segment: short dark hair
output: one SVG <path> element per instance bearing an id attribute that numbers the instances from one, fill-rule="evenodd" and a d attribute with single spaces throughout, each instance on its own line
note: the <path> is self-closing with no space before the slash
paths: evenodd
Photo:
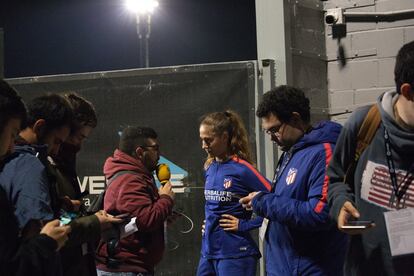
<path id="1" fill-rule="evenodd" d="M 26 107 L 21 97 L 17 93 L 17 91 L 13 88 L 4 80 L 0 80 L 0 132 L 4 131 L 4 128 L 10 119 L 21 119 L 21 127 L 25 129 L 27 117 L 27 112 Z"/>
<path id="2" fill-rule="evenodd" d="M 394 78 L 398 94 L 400 93 L 400 89 L 403 83 L 407 83 L 414 87 L 414 41 L 408 43 L 401 47 L 398 53 L 396 58 L 396 62 L 394 70 Z"/>
<path id="3" fill-rule="evenodd" d="M 40 96 L 33 99 L 29 102 L 28 107 L 28 126 L 32 128 L 37 120 L 44 119 L 46 123 L 46 133 L 64 126 L 72 127 L 73 117 L 73 113 L 72 108 L 67 100 L 63 96 L 55 94 L 47 94 L 49 95 Z"/>
<path id="4" fill-rule="evenodd" d="M 73 92 L 71 92 L 64 95 L 71 105 L 73 109 L 74 117 L 74 127 L 77 128 L 84 126 L 89 126 L 93 128 L 97 127 L 97 116 L 93 104 L 89 101 L 84 98 Z"/>
<path id="5" fill-rule="evenodd" d="M 152 139 L 156 139 L 158 136 L 156 132 L 152 128 L 146 127 L 129 126 L 124 128 L 121 135 L 119 145 L 119 150 L 129 155 L 134 156 L 136 148 L 139 146 L 143 146 L 147 145 L 147 139 L 151 138 Z"/>
<path id="6" fill-rule="evenodd" d="M 305 95 L 303 91 L 297 88 L 289 86 L 283 85 L 275 88 L 269 91 L 264 94 L 262 100 L 259 104 L 256 113 L 256 115 L 260 118 L 266 117 L 272 113 L 278 117 L 281 122 L 287 122 L 291 119 L 293 111 L 300 114 L 302 120 L 306 123 L 310 123 L 310 108 L 309 99 Z"/>

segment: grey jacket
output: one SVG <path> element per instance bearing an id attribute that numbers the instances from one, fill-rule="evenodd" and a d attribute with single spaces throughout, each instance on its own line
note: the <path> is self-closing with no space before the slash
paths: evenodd
<path id="1" fill-rule="evenodd" d="M 392 191 L 392 185 L 385 154 L 384 127 L 389 131 L 392 155 L 397 172 L 398 184 L 403 180 L 410 184 L 407 192 L 404 197 L 405 202 L 400 203 L 399 208 L 414 207 L 414 178 L 412 168 L 414 161 L 414 133 L 403 129 L 395 122 L 393 107 L 399 95 L 394 92 L 386 92 L 378 98 L 377 104 L 380 110 L 382 122 L 370 144 L 362 154 L 357 164 L 354 176 L 354 183 L 344 183 L 343 181 L 346 171 L 354 157 L 357 140 L 357 134 L 370 106 L 366 106 L 356 110 L 346 123 L 337 142 L 334 154 L 327 172 L 330 181 L 328 199 L 332 217 L 337 220 L 339 212 L 345 201 L 351 201 L 361 214 L 361 220 L 372 220 L 376 223 L 376 227 L 361 235 L 351 237 L 345 269 L 345 275 L 395 275 L 412 273 L 412 264 L 414 260 L 414 256 L 409 256 L 396 259 L 391 257 L 383 212 L 396 209 L 397 199 Z"/>

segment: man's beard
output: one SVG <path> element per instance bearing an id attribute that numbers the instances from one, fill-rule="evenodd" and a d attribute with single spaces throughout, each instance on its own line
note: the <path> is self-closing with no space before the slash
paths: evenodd
<path id="1" fill-rule="evenodd" d="M 157 164 L 150 163 L 152 164 L 148 164 L 147 167 L 147 168 L 151 173 L 155 171 L 157 167 Z"/>
<path id="2" fill-rule="evenodd" d="M 273 141 L 280 149 L 281 150 L 284 152 L 286 152 L 290 150 L 291 146 L 289 145 L 285 142 L 283 144 L 279 139 L 277 140 L 273 140 Z"/>
<path id="3" fill-rule="evenodd" d="M 148 170 L 148 171 L 152 173 L 153 172 L 156 170 L 158 162 L 158 160 L 155 162 L 154 163 L 151 159 L 147 158 L 149 159 L 144 160 L 144 165 Z"/>

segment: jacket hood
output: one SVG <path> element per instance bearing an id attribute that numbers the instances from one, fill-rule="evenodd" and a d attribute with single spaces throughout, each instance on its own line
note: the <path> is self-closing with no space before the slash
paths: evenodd
<path id="1" fill-rule="evenodd" d="M 339 136 L 342 127 L 340 124 L 330 121 L 321 121 L 312 127 L 311 131 L 303 136 L 293 147 L 294 151 L 307 147 L 317 144 L 328 143 L 335 144 Z"/>
<path id="2" fill-rule="evenodd" d="M 107 179 L 111 178 L 115 174 L 120 171 L 124 171 L 127 170 L 136 172 L 148 175 L 152 175 L 146 168 L 141 161 L 117 149 L 111 157 L 107 158 L 104 165 L 104 174 Z"/>
<path id="3" fill-rule="evenodd" d="M 414 154 L 414 149 L 413 145 L 414 137 L 414 133 L 408 131 L 399 126 L 395 119 L 394 112 L 394 106 L 397 100 L 400 95 L 393 91 L 389 91 L 391 92 L 386 92 L 379 97 L 377 101 L 381 116 L 382 122 L 386 128 L 389 133 L 390 139 L 393 145 L 399 145 L 393 148 L 398 152 L 404 156 L 410 155 Z"/>
<path id="4" fill-rule="evenodd" d="M 34 155 L 38 154 L 38 153 L 42 155 L 42 156 L 45 155 L 47 156 L 47 145 L 34 145 L 27 144 L 23 145 L 15 145 L 14 150 L 17 153 L 30 153 Z"/>
<path id="5" fill-rule="evenodd" d="M 16 143 L 14 147 L 14 152 L 12 153 L 10 158 L 13 158 L 18 155 L 22 153 L 28 153 L 36 156 L 40 159 L 42 160 L 46 160 L 47 159 L 48 151 L 47 153 L 48 146 L 43 144 L 30 144 L 25 140 L 21 137 L 20 136 L 16 139 Z"/>

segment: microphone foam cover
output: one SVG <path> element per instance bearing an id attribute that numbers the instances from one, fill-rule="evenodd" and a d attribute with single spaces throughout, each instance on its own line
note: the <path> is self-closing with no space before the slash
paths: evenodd
<path id="1" fill-rule="evenodd" d="M 156 174 L 158 179 L 161 183 L 163 185 L 170 180 L 171 176 L 171 173 L 169 168 L 167 164 L 162 163 L 157 166 Z"/>

